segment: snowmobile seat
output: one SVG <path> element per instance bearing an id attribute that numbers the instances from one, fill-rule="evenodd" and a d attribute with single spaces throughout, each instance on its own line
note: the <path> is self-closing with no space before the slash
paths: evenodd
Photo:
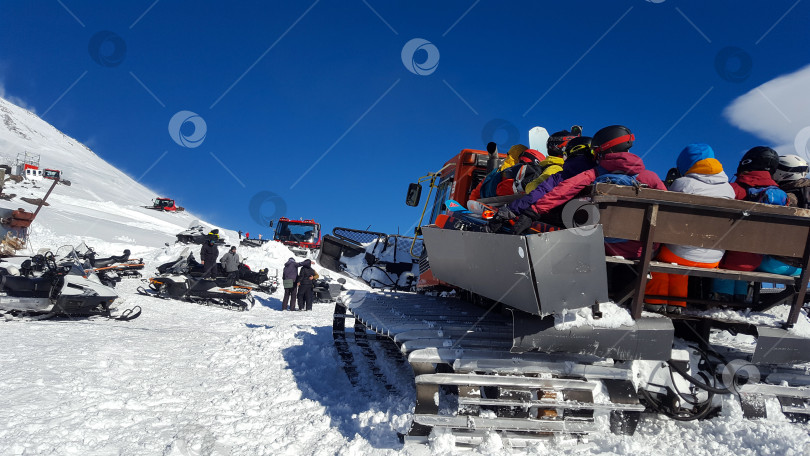
<path id="1" fill-rule="evenodd" d="M 177 281 L 166 278 L 151 278 L 152 285 L 150 285 L 153 289 L 158 290 L 163 294 L 171 298 L 177 299 L 182 297 L 188 292 L 188 284 L 184 281 Z"/>
<path id="2" fill-rule="evenodd" d="M 49 297 L 53 283 L 51 278 L 47 277 L 25 277 L 5 275 L 0 283 L 0 289 L 13 296 L 20 297 Z"/>
<path id="3" fill-rule="evenodd" d="M 101 258 L 97 259 L 92 256 L 91 255 L 90 260 L 91 266 L 96 267 L 96 268 L 109 266 L 114 264 L 128 261 L 131 253 L 130 249 L 125 249 L 122 255 L 116 256 L 112 256 L 105 258 Z"/>
<path id="4" fill-rule="evenodd" d="M 190 279 L 188 282 L 188 290 L 189 294 L 195 295 L 202 292 L 205 292 L 209 290 L 220 286 L 215 279 L 202 278 L 204 279 Z"/>

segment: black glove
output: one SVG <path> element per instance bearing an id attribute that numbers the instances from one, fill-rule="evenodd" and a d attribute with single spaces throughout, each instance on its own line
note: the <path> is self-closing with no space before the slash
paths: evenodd
<path id="1" fill-rule="evenodd" d="M 509 220 L 517 218 L 517 214 L 516 214 L 509 209 L 505 204 L 504 206 L 500 207 L 494 218 L 502 220 Z"/>
<path id="2" fill-rule="evenodd" d="M 496 216 L 489 220 L 486 226 L 486 231 L 490 233 L 496 233 L 500 231 L 504 223 L 504 221 Z"/>
<path id="3" fill-rule="evenodd" d="M 524 232 L 528 230 L 534 222 L 530 217 L 522 213 L 517 219 L 517 220 L 512 228 L 515 234 L 519 235 L 524 234 Z"/>

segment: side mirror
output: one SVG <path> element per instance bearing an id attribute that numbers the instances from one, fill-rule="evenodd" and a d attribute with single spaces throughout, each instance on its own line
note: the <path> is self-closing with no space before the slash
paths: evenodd
<path id="1" fill-rule="evenodd" d="M 422 187 L 419 183 L 410 183 L 408 189 L 406 200 L 406 205 L 408 206 L 415 207 L 419 205 L 421 195 Z"/>
<path id="2" fill-rule="evenodd" d="M 269 227 L 273 227 L 273 220 L 270 220 L 269 223 Z"/>

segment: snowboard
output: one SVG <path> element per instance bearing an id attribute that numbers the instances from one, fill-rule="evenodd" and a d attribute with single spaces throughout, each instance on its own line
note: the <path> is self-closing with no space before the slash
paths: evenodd
<path id="1" fill-rule="evenodd" d="M 546 145 L 549 137 L 550 136 L 548 132 L 545 128 L 538 126 L 532 128 L 529 132 L 529 148 L 539 151 L 545 154 L 547 149 Z"/>

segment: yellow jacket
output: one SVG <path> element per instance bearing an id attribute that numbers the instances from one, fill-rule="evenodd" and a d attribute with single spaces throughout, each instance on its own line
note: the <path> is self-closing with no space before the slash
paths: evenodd
<path id="1" fill-rule="evenodd" d="M 525 186 L 524 192 L 527 194 L 534 190 L 539 185 L 552 175 L 562 171 L 562 166 L 565 160 L 561 157 L 549 156 L 539 164 L 544 168 L 542 174 Z"/>

